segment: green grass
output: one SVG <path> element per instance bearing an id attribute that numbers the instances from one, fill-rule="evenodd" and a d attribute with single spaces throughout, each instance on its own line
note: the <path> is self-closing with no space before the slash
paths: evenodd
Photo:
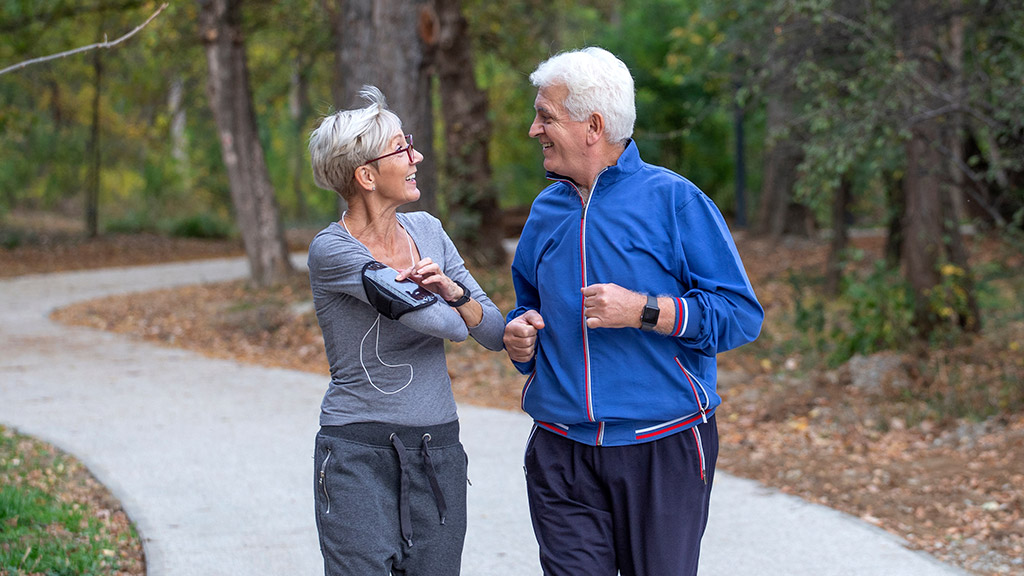
<path id="1" fill-rule="evenodd" d="M 90 502 L 88 484 L 82 482 L 89 474 L 80 464 L 51 446 L 0 426 L 0 575 L 44 574 L 57 576 L 70 575 L 104 575 L 116 573 L 119 568 L 118 549 L 123 536 L 112 534 L 95 504 Z"/>

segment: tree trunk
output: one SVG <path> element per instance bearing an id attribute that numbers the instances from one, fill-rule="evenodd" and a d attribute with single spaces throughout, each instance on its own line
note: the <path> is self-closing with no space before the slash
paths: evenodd
<path id="1" fill-rule="evenodd" d="M 784 86 L 775 86 L 773 93 L 768 95 L 767 110 L 767 132 L 770 138 L 778 138 L 769 143 L 764 162 L 764 174 L 760 199 L 752 230 L 754 234 L 776 239 L 783 235 L 793 220 L 791 212 L 793 208 L 792 193 L 797 178 L 798 168 L 803 159 L 803 153 L 800 145 L 787 130 L 791 123 L 793 112 L 789 103 L 793 101 L 789 94 L 793 90 Z M 781 82 L 789 82 L 782 74 Z"/>
<path id="2" fill-rule="evenodd" d="M 185 86 L 183 78 L 179 77 L 172 81 L 168 97 L 168 112 L 171 119 L 169 133 L 171 146 L 171 155 L 173 159 L 176 172 L 180 180 L 180 189 L 185 190 L 191 190 L 191 169 L 189 160 L 186 130 L 187 113 L 184 104 L 184 96 Z"/>
<path id="3" fill-rule="evenodd" d="M 460 0 L 436 0 L 440 25 L 440 38 L 437 55 L 437 67 L 440 83 L 441 107 L 445 121 L 445 165 L 447 188 L 443 196 L 447 199 L 449 234 L 469 260 L 482 265 L 502 265 L 507 260 L 502 244 L 503 235 L 502 218 L 496 191 L 492 183 L 488 152 L 491 127 L 488 117 L 487 95 L 476 84 L 470 42 Z"/>
<path id="4" fill-rule="evenodd" d="M 426 159 L 418 166 L 417 181 L 422 196 L 418 202 L 408 205 L 405 209 L 436 212 L 437 172 L 433 149 L 433 127 L 430 82 L 430 44 L 436 36 L 436 20 L 429 0 L 327 0 L 335 49 L 335 79 L 332 84 L 335 105 L 339 110 L 365 105 L 358 96 L 359 89 L 366 84 L 376 85 L 385 94 L 389 107 L 403 120 L 403 130 L 415 135 L 415 146 Z"/>
<path id="5" fill-rule="evenodd" d="M 904 243 L 905 229 L 903 221 L 906 211 L 906 204 L 903 177 L 898 177 L 890 173 L 884 180 L 886 188 L 886 195 L 888 202 L 887 221 L 887 232 L 885 244 L 885 256 L 887 267 L 894 268 L 899 266 Z"/>
<path id="6" fill-rule="evenodd" d="M 834 296 L 839 294 L 846 257 L 845 255 L 849 237 L 846 219 L 851 198 L 851 183 L 848 177 L 844 177 L 835 193 L 832 210 L 832 236 L 827 264 L 826 277 L 826 292 Z"/>
<path id="7" fill-rule="evenodd" d="M 240 24 L 240 0 L 198 0 L 200 9 L 199 24 L 200 36 L 205 48 L 209 70 L 208 85 L 210 105 L 217 127 L 224 163 L 228 173 L 231 195 L 249 264 L 251 277 L 257 285 L 264 286 L 279 282 L 292 272 L 277 205 L 259 138 L 252 104 L 244 42 Z"/>
<path id="8" fill-rule="evenodd" d="M 293 63 L 294 68 L 291 77 L 289 100 L 289 109 L 296 144 L 293 148 L 291 159 L 292 190 L 296 201 L 296 216 L 300 221 L 305 222 L 309 215 L 308 205 L 303 187 L 303 174 L 308 171 L 304 142 L 306 133 L 305 125 L 310 109 L 308 90 L 307 67 L 304 59 L 300 54 Z"/>
<path id="9" fill-rule="evenodd" d="M 735 205 L 735 223 L 737 227 L 742 229 L 747 227 L 746 193 L 746 165 L 744 124 L 745 120 L 745 111 L 738 96 L 742 86 L 742 82 L 736 78 L 734 85 L 737 94 L 733 102 L 733 116 L 735 140 Z"/>
<path id="10" fill-rule="evenodd" d="M 91 160 L 88 171 L 85 205 L 85 216 L 86 230 L 88 237 L 93 238 L 97 237 L 99 232 L 98 223 L 99 199 L 101 169 L 100 124 L 101 84 L 103 72 L 102 52 L 97 50 L 93 55 L 94 81 L 94 92 L 92 104 L 91 128 L 86 157 Z"/>
<path id="11" fill-rule="evenodd" d="M 963 140 L 966 132 L 966 124 L 964 114 L 957 112 L 953 112 L 949 128 L 946 129 L 946 148 L 951 156 L 949 169 L 952 186 L 948 189 L 954 221 L 960 223 L 965 221 L 966 211 L 964 203 L 964 191 L 966 179 L 961 166 L 965 165 Z M 964 17 L 959 15 L 955 15 L 950 18 L 946 56 L 951 87 L 958 106 L 963 106 L 967 88 L 963 67 L 964 33 Z M 951 0 L 951 13 L 956 14 L 963 9 L 960 0 Z"/>
<path id="12" fill-rule="evenodd" d="M 904 180 L 905 208 L 903 219 L 906 229 L 902 254 L 906 273 L 915 295 L 914 322 L 920 336 L 926 338 L 946 320 L 966 330 L 975 332 L 979 327 L 979 315 L 973 292 L 973 284 L 951 198 L 949 162 L 940 149 L 949 139 L 947 117 L 930 117 L 910 126 L 911 138 L 906 145 L 907 167 Z M 946 39 L 948 22 L 936 21 L 940 6 L 929 0 L 915 0 L 910 6 L 903 23 L 907 30 L 908 52 L 918 63 L 921 76 L 935 86 L 947 86 L 949 80 L 939 54 L 935 52 L 936 40 Z M 926 110 L 939 108 L 944 104 L 934 97 L 924 96 L 921 103 Z M 942 286 L 953 286 L 954 290 L 944 291 Z M 946 263 L 954 267 L 942 269 Z"/>

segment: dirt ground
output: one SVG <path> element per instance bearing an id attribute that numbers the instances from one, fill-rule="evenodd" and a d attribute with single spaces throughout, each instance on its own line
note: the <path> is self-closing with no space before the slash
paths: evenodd
<path id="1" fill-rule="evenodd" d="M 1024 414 L 1006 409 L 984 419 L 942 417 L 917 391 L 955 380 L 991 382 L 990 401 L 997 404 L 1024 385 L 1024 322 L 1018 320 L 989 329 L 938 358 L 924 354 L 880 354 L 828 371 L 805 368 L 799 355 L 782 355 L 767 345 L 722 353 L 719 389 L 725 401 L 718 412 L 721 440 L 720 468 L 853 515 L 904 538 L 911 546 L 979 575 L 1024 574 Z M 211 355 L 326 374 L 327 368 L 305 276 L 299 273 L 288 284 L 272 289 L 255 289 L 242 282 L 184 288 L 84 302 L 54 313 L 55 320 L 118 332 Z M 180 259 L 242 254 L 238 243 L 190 241 L 134 236 L 0 248 L 0 276 Z M 797 240 L 775 245 L 737 235 L 737 242 L 767 317 L 764 334 L 785 334 L 792 314 L 792 293 L 785 279 L 786 271 L 821 269 L 825 259 L 825 244 Z M 458 401 L 517 410 L 522 379 L 503 355 L 466 343 L 450 346 L 449 369 Z M 503 312 L 513 307 L 506 269 L 475 274 Z M 971 245 L 976 258 L 992 257 L 994 247 L 979 241 Z M 289 238 L 290 246 L 303 249 L 309 233 L 295 232 Z M 879 257 L 879 243 L 863 240 L 861 248 Z"/>

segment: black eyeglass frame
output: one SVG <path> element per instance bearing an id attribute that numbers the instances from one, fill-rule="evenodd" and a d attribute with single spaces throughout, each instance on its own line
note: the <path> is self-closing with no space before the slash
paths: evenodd
<path id="1" fill-rule="evenodd" d="M 408 145 L 395 151 L 372 159 L 363 164 L 370 164 L 385 158 L 405 152 L 408 156 L 410 164 L 414 162 L 413 151 L 413 134 L 405 134 L 404 137 Z"/>

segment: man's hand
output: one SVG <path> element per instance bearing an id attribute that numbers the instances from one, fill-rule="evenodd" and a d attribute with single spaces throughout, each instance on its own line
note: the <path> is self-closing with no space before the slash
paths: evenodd
<path id="1" fill-rule="evenodd" d="M 535 310 L 529 310 L 520 316 L 510 321 L 505 327 L 503 339 L 504 345 L 510 359 L 514 362 L 526 362 L 533 358 L 536 351 L 537 332 L 545 327 L 544 321 L 540 313 Z"/>
<path id="2" fill-rule="evenodd" d="M 629 290 L 615 284 L 594 284 L 582 288 L 584 314 L 588 328 L 639 328 L 641 313 L 646 303 L 646 296 Z"/>

